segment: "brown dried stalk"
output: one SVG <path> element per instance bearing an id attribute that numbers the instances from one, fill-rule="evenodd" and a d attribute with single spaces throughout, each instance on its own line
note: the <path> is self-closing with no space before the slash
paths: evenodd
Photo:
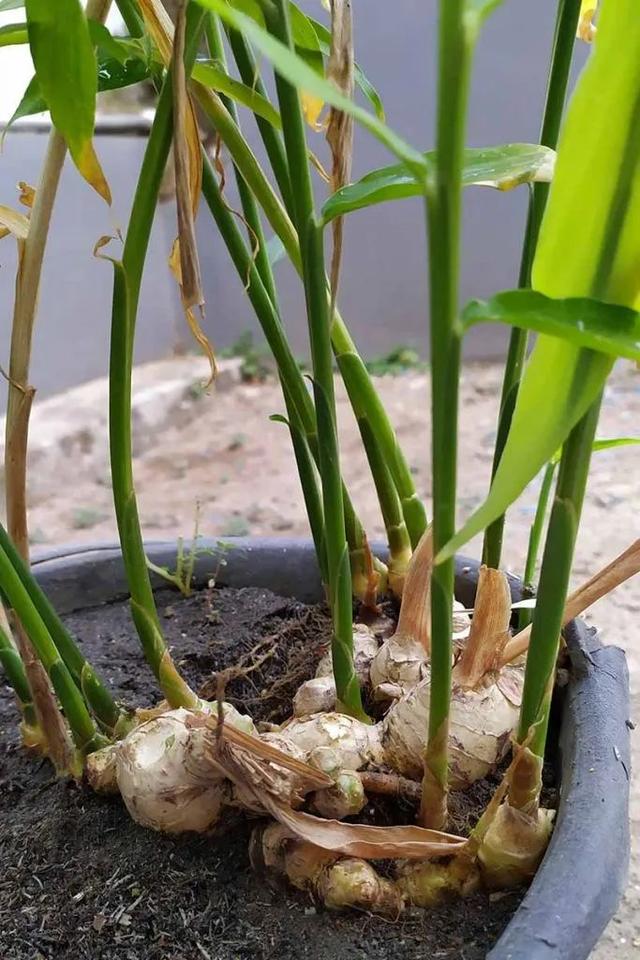
<path id="1" fill-rule="evenodd" d="M 570 595 L 566 603 L 563 618 L 563 626 L 583 612 L 589 607 L 640 571 L 640 538 Z M 531 624 L 506 643 L 500 662 L 500 666 L 512 661 L 527 651 L 531 632 Z"/>
<path id="2" fill-rule="evenodd" d="M 426 653 L 430 654 L 430 583 L 433 560 L 433 547 L 431 527 L 428 527 L 416 547 L 411 558 L 405 578 L 402 603 L 395 636 L 409 637 L 417 641 L 423 646 Z"/>
<path id="3" fill-rule="evenodd" d="M 181 294 L 185 310 L 189 310 L 195 306 L 202 308 L 204 300 L 195 231 L 194 214 L 198 204 L 201 172 L 200 145 L 197 128 L 188 119 L 193 109 L 187 91 L 187 82 L 184 65 L 185 28 L 186 24 L 186 0 L 181 0 L 177 12 L 173 48 L 172 66 L 174 135 L 173 150 L 175 171 Z M 195 161 L 198 170 L 192 170 Z"/>
<path id="4" fill-rule="evenodd" d="M 511 594 L 506 576 L 502 571 L 482 565 L 479 572 L 477 590 L 469 638 L 453 671 L 453 680 L 461 687 L 473 689 L 487 672 L 494 668 L 496 662 L 500 657 L 509 638 L 509 627 L 511 615 Z"/>
<path id="5" fill-rule="evenodd" d="M 354 54 L 351 0 L 331 0 L 331 46 L 327 69 L 327 77 L 345 96 L 352 98 L 354 89 Z M 332 153 L 331 189 L 334 192 L 341 188 L 350 178 L 353 149 L 353 118 L 345 113 L 332 107 L 329 114 L 326 137 Z M 331 318 L 333 316 L 337 294 L 341 261 L 343 236 L 343 217 L 336 217 L 332 223 L 333 245 L 330 274 L 331 294 Z"/>

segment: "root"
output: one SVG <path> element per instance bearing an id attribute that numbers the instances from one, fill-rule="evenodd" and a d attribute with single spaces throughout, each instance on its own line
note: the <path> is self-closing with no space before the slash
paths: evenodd
<path id="1" fill-rule="evenodd" d="M 243 713 L 258 715 L 265 721 L 281 723 L 291 712 L 291 704 L 297 690 L 314 672 L 319 659 L 328 647 L 331 639 L 331 621 L 324 613 L 314 608 L 294 609 L 294 617 L 280 627 L 270 628 L 270 632 L 256 643 L 249 644 L 237 662 L 228 669 L 228 654 L 222 649 L 217 657 L 225 668 L 207 679 L 198 690 L 200 697 L 205 700 L 216 700 L 218 689 L 218 673 L 225 673 L 226 689 L 225 699 Z"/>
<path id="2" fill-rule="evenodd" d="M 363 771 L 359 774 L 364 791 L 368 794 L 374 794 L 399 798 L 419 805 L 422 791 L 420 783 L 391 773 Z"/>

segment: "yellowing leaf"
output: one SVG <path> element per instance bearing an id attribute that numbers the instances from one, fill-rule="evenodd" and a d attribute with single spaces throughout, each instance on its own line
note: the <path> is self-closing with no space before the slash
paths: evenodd
<path id="1" fill-rule="evenodd" d="M 597 4 L 598 0 L 582 0 L 578 24 L 577 37 L 585 42 L 590 43 L 594 40 L 596 33 L 596 28 L 593 22 L 597 9 Z"/>
<path id="2" fill-rule="evenodd" d="M 139 7 L 144 19 L 147 29 L 157 48 L 164 66 L 168 67 L 171 61 L 173 44 L 173 24 L 163 5 L 157 0 L 139 0 Z"/>
<path id="3" fill-rule="evenodd" d="M 75 154 L 71 151 L 78 170 L 89 184 L 94 187 L 97 193 L 104 199 L 107 204 L 111 205 L 112 199 L 110 189 L 94 149 L 92 139 L 84 142 Z"/>
<path id="4" fill-rule="evenodd" d="M 324 123 L 320 121 L 320 116 L 325 105 L 323 99 L 312 94 L 302 91 L 300 95 L 302 109 L 305 120 L 309 126 L 317 132 L 324 130 Z"/>
<path id="5" fill-rule="evenodd" d="M 35 201 L 36 190 L 33 186 L 23 181 L 19 181 L 18 186 L 20 190 L 20 193 L 18 198 L 20 203 L 31 209 Z"/>
<path id="6" fill-rule="evenodd" d="M 207 387 L 212 383 L 217 373 L 217 365 L 213 348 L 202 328 L 192 308 L 186 306 L 183 299 L 183 307 L 188 326 L 192 335 L 208 359 L 210 366 L 210 375 L 205 387 Z M 170 269 L 182 293 L 182 275 L 179 238 L 173 244 L 168 263 Z"/>

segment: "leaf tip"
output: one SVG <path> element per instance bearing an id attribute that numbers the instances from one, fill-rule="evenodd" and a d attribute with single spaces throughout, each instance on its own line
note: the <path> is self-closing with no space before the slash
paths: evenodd
<path id="1" fill-rule="evenodd" d="M 111 191 L 94 148 L 93 143 L 90 139 L 84 141 L 78 149 L 70 149 L 75 163 L 79 171 L 84 178 L 110 207 L 112 203 Z"/>

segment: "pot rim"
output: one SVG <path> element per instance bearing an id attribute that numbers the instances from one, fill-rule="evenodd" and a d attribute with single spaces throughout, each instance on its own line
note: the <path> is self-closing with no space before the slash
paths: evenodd
<path id="1" fill-rule="evenodd" d="M 558 743 L 560 798 L 555 829 L 543 862 L 515 914 L 487 957 L 491 960 L 586 960 L 616 908 L 626 884 L 629 859 L 629 833 L 628 810 L 630 771 L 628 671 L 623 650 L 601 644 L 596 631 L 579 618 L 566 626 L 564 633 L 572 665 L 563 700 Z M 202 551 L 196 558 L 194 578 L 201 586 L 213 577 L 219 586 L 259 586 L 312 603 L 323 597 L 312 542 L 304 539 L 230 538 L 198 541 Z M 39 552 L 33 562 L 33 571 L 60 614 L 90 608 L 128 595 L 119 545 L 107 544 L 66 546 Z M 479 563 L 461 556 L 456 557 L 456 595 L 466 605 L 472 606 Z M 176 541 L 148 542 L 147 554 L 156 565 L 171 566 L 176 554 Z M 516 600 L 522 596 L 522 582 L 510 575 L 511 596 Z M 383 545 L 373 544 L 376 554 L 385 554 Z M 165 582 L 153 575 L 154 590 Z"/>

